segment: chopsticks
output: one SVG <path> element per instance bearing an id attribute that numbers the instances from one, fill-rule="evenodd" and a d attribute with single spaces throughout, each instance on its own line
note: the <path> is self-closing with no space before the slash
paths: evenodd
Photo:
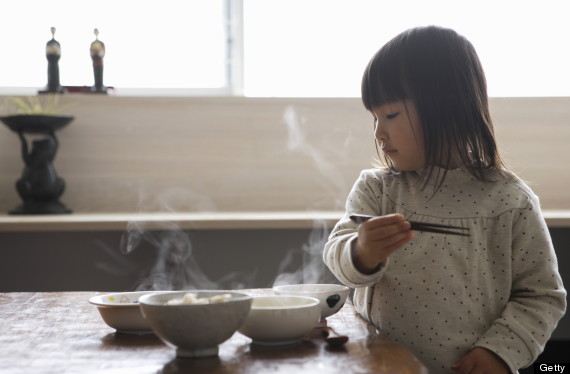
<path id="1" fill-rule="evenodd" d="M 463 236 L 470 236 L 469 234 L 461 231 L 469 231 L 469 228 L 459 226 L 455 226 L 447 225 L 426 223 L 411 221 L 409 221 L 411 225 L 411 229 L 417 231 L 446 234 L 452 235 Z M 352 221 L 359 224 L 364 222 L 375 217 L 373 216 L 358 214 L 353 214 L 349 216 Z M 451 231 L 453 230 L 460 230 L 458 231 Z"/>

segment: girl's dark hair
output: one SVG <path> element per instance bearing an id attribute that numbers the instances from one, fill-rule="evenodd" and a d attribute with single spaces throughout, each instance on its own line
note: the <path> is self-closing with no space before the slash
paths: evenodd
<path id="1" fill-rule="evenodd" d="M 442 184 L 455 152 L 473 176 L 482 181 L 488 180 L 486 170 L 494 167 L 502 176 L 505 165 L 499 154 L 494 136 L 493 124 L 489 113 L 486 80 L 480 61 L 472 44 L 465 38 L 453 30 L 435 26 L 428 26 L 410 29 L 396 36 L 381 48 L 373 57 L 364 72 L 362 83 L 362 100 L 367 110 L 371 111 L 388 102 L 410 100 L 415 104 L 422 128 L 426 163 L 419 182 L 424 188 L 436 168 L 433 167 L 438 164 L 444 168 L 443 175 L 436 175 L 436 187 Z M 389 159 L 385 159 L 386 164 L 390 165 Z"/>

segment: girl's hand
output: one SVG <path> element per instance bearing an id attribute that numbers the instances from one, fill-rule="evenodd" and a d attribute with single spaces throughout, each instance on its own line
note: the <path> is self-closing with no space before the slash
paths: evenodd
<path id="1" fill-rule="evenodd" d="M 358 270 L 364 273 L 372 273 L 379 265 L 387 260 L 388 256 L 408 242 L 412 239 L 412 232 L 409 221 L 408 223 L 401 214 L 393 214 L 385 216 L 375 217 L 359 225 L 357 240 L 353 242 L 352 253 L 354 263 Z"/>
<path id="2" fill-rule="evenodd" d="M 484 348 L 479 347 L 475 347 L 450 368 L 461 374 L 482 374 L 486 373 L 493 374 L 509 374 L 510 370 L 504 361 L 494 353 Z"/>

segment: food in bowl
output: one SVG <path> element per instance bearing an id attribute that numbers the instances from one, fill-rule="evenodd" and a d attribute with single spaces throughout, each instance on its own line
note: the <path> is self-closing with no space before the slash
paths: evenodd
<path id="1" fill-rule="evenodd" d="M 243 324 L 238 331 L 242 334 L 252 339 L 253 344 L 270 346 L 281 345 L 294 344 L 299 342 L 316 327 L 320 320 L 320 303 L 318 299 L 312 297 L 302 296 L 273 295 L 271 296 L 258 296 L 254 298 L 249 314 Z"/>
<path id="2" fill-rule="evenodd" d="M 291 295 L 308 296 L 316 298 L 320 300 L 321 314 L 321 319 L 324 319 L 338 312 L 345 303 L 350 290 L 347 286 L 336 284 L 294 284 L 290 285 L 285 285 L 275 286 L 273 289 L 275 293 L 282 295 Z"/>
<path id="3" fill-rule="evenodd" d="M 222 291 L 194 291 L 190 299 L 199 299 L 218 300 L 214 302 L 202 303 L 180 302 L 171 300 L 183 300 L 188 291 L 176 291 L 164 293 L 145 295 L 139 299 L 140 307 L 145 318 L 156 335 L 169 346 L 176 349 L 176 356 L 186 358 L 216 356 L 219 350 L 218 345 L 230 338 L 244 322 L 250 310 L 252 302 L 252 297 L 242 293 Z"/>
<path id="4" fill-rule="evenodd" d="M 166 305 L 171 305 L 194 304 L 205 304 L 221 302 L 231 299 L 232 295 L 227 293 L 212 296 L 208 297 L 199 297 L 197 293 L 185 293 L 181 298 L 177 298 L 168 300 Z"/>
<path id="5" fill-rule="evenodd" d="M 114 293 L 94 296 L 89 299 L 90 303 L 97 306 L 99 312 L 104 322 L 109 326 L 117 330 L 117 332 L 135 334 L 152 334 L 153 332 L 148 323 L 144 318 L 141 313 L 138 301 L 141 296 L 151 293 L 161 292 L 159 291 L 140 291 L 138 292 L 128 292 Z"/>

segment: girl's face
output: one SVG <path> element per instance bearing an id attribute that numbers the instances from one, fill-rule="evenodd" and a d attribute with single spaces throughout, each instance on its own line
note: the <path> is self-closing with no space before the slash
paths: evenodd
<path id="1" fill-rule="evenodd" d="M 391 161 L 394 167 L 400 171 L 414 171 L 424 167 L 425 160 L 423 142 L 423 134 L 421 124 L 414 103 L 408 100 L 387 103 L 380 106 L 372 111 L 375 123 L 375 137 L 382 150 Z"/>

